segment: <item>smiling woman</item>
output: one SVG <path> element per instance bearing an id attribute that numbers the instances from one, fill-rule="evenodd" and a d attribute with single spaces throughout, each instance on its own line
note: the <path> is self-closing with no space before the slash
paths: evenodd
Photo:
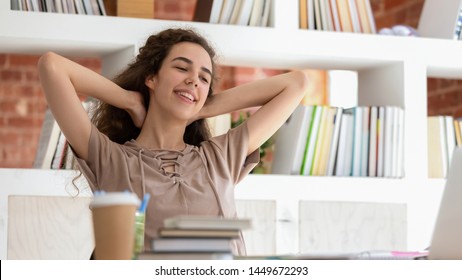
<path id="1" fill-rule="evenodd" d="M 299 71 L 287 73 L 235 87 L 218 94 L 213 94 L 215 75 L 215 53 L 206 40 L 193 30 L 185 29 L 168 29 L 149 37 L 136 58 L 121 74 L 111 81 L 88 69 L 54 53 L 48 53 L 42 56 L 39 62 L 40 79 L 50 108 L 77 158 L 80 168 L 93 190 L 118 191 L 129 189 L 141 198 L 148 192 L 151 197 L 146 213 L 145 245 L 148 250 L 152 239 L 156 237 L 164 219 L 177 215 L 209 215 L 229 217 L 236 217 L 234 186 L 248 174 L 259 161 L 258 149 L 287 119 L 302 99 L 307 82 L 305 74 Z M 217 137 L 211 137 L 204 119 L 245 108 L 261 106 L 259 110 L 240 125 Z M 77 96 L 77 92 L 94 97 L 101 101 L 92 120 L 88 118 Z M 231 251 L 237 255 L 246 254 L 242 235 L 232 243 Z"/>

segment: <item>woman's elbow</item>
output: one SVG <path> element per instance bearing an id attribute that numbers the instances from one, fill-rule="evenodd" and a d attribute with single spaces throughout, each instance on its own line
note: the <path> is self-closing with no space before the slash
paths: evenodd
<path id="1" fill-rule="evenodd" d="M 52 70 L 54 67 L 54 63 L 55 65 L 58 56 L 56 53 L 52 52 L 48 52 L 44 54 L 39 58 L 37 66 L 38 66 L 39 73 L 41 73 Z"/>
<path id="2" fill-rule="evenodd" d="M 309 82 L 308 73 L 302 70 L 298 70 L 293 72 L 294 77 L 293 80 L 294 80 L 293 85 L 296 86 L 298 92 L 299 92 L 302 94 L 304 94 L 307 89 L 309 85 Z"/>

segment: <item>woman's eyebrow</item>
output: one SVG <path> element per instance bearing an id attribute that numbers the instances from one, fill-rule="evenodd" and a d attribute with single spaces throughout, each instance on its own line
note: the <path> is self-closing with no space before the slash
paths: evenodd
<path id="1" fill-rule="evenodd" d="M 172 59 L 172 61 L 175 61 L 179 60 L 192 65 L 193 63 L 193 61 L 185 57 L 175 57 L 177 58 Z M 211 76 L 212 76 L 212 72 L 207 68 L 202 66 L 201 69 L 203 71 L 207 73 Z"/>

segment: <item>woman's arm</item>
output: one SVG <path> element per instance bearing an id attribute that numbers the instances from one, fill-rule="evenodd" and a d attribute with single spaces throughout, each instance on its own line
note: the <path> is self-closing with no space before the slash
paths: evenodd
<path id="1" fill-rule="evenodd" d="M 248 154 L 254 151 L 275 133 L 284 123 L 292 113 L 300 102 L 303 97 L 305 89 L 308 83 L 306 75 L 303 71 L 294 71 L 249 83 L 226 90 L 209 98 L 201 111 L 202 117 L 210 117 L 246 108 L 257 106 L 262 106 L 259 110 L 252 115 L 247 121 L 247 125 L 249 130 L 249 147 Z"/>
<path id="2" fill-rule="evenodd" d="M 91 96 L 117 107 L 124 109 L 130 112 L 132 108 L 138 107 L 140 101 L 137 94 L 132 94 L 99 74 L 57 54 L 50 52 L 43 55 L 39 60 L 38 64 L 40 80 L 49 106 L 55 118 L 67 140 L 71 145 L 79 157 L 85 160 L 88 158 L 88 145 L 91 129 L 91 122 L 78 97 L 77 92 L 87 96 Z"/>

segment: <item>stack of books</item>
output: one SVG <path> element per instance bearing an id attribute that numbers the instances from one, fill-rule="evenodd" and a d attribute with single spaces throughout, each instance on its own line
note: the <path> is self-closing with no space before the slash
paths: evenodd
<path id="1" fill-rule="evenodd" d="M 214 216 L 181 215 L 164 220 L 164 225 L 159 230 L 159 237 L 153 240 L 151 246 L 151 252 L 146 252 L 139 255 L 137 259 L 233 259 L 232 249 L 231 251 L 232 240 L 239 238 L 241 231 L 251 227 L 251 221 L 248 219 L 234 219 Z"/>
<path id="2" fill-rule="evenodd" d="M 273 174 L 321 176 L 343 176 L 400 178 L 404 176 L 404 161 L 403 157 L 404 139 L 404 111 L 401 107 L 389 106 L 361 106 L 349 108 L 334 107 L 323 105 L 304 106 L 300 105 L 277 133 L 275 141 L 275 148 L 272 169 Z"/>
<path id="3" fill-rule="evenodd" d="M 217 24 L 248 25 L 246 26 L 267 26 L 269 25 L 271 10 L 271 4 L 272 0 L 201 0 L 196 2 L 196 5 L 193 17 L 193 21 L 206 22 Z"/>

